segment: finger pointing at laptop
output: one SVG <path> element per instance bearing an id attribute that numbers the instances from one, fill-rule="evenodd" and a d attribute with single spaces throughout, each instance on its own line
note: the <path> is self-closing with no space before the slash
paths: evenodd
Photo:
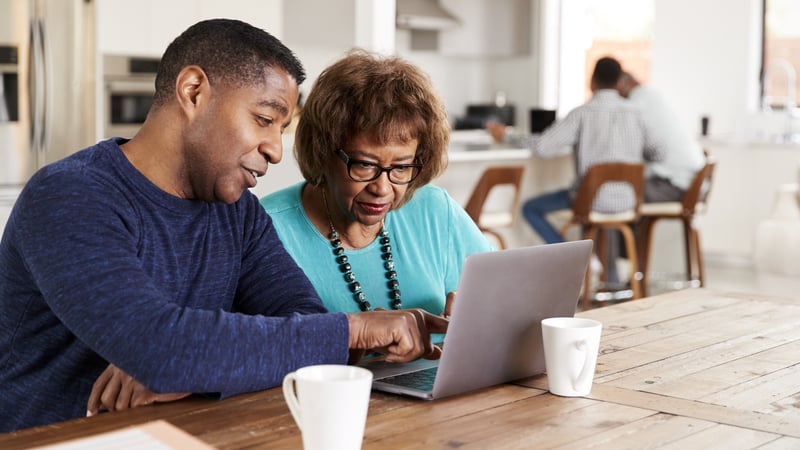
<path id="1" fill-rule="evenodd" d="M 398 311 L 373 311 L 348 315 L 350 327 L 350 339 L 349 344 L 351 349 L 380 349 L 386 353 L 386 361 L 393 362 L 406 362 L 422 357 L 437 359 L 441 353 L 441 349 L 433 344 L 430 337 L 430 333 L 446 333 L 448 321 L 440 316 L 436 316 L 420 309 L 411 309 Z"/>

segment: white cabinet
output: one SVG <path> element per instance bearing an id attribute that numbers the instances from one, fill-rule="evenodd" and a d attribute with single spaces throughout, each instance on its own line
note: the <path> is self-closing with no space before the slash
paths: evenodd
<path id="1" fill-rule="evenodd" d="M 266 30 L 279 38 L 282 33 L 282 0 L 227 0 L 223 2 L 215 0 L 97 0 L 97 45 L 100 53 L 122 54 L 152 56 L 160 56 L 171 41 L 192 24 L 203 19 L 218 17 L 240 19 Z"/>
<path id="2" fill-rule="evenodd" d="M 439 0 L 442 6 L 458 18 L 461 26 L 439 32 L 438 46 L 441 54 L 448 56 L 511 56 L 526 55 L 530 53 L 531 28 L 533 23 L 532 0 Z"/>
<path id="3" fill-rule="evenodd" d="M 708 212 L 701 218 L 703 250 L 715 257 L 732 260 L 732 262 L 753 262 L 755 234 L 759 223 L 770 218 L 779 192 L 784 184 L 797 182 L 800 165 L 800 146 L 793 144 L 742 144 L 708 141 L 703 144 L 717 161 L 708 202 Z"/>

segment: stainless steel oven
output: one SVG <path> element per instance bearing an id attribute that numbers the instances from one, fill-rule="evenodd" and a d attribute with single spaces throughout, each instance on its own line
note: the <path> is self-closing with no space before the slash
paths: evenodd
<path id="1" fill-rule="evenodd" d="M 104 137 L 132 137 L 138 130 L 144 121 L 152 103 L 155 91 L 155 80 L 159 62 L 159 58 L 153 58 L 119 55 L 103 55 L 103 69 L 105 90 L 104 97 L 104 118 L 103 133 Z"/>

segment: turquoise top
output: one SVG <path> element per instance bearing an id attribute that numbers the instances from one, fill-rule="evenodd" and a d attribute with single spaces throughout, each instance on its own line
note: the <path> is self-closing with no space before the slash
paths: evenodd
<path id="1" fill-rule="evenodd" d="M 492 246 L 460 205 L 455 202 L 443 188 L 427 185 L 417 190 L 412 199 L 400 208 L 389 212 L 385 220 L 385 227 L 388 232 L 404 308 L 422 308 L 434 314 L 441 314 L 447 293 L 456 290 L 465 257 L 469 254 L 494 250 Z M 272 218 L 275 227 L 286 248 L 309 278 L 329 311 L 358 312 L 359 308 L 337 263 L 329 239 L 315 228 L 304 211 L 301 201 L 301 194 L 305 181 L 261 198 L 260 202 Z M 352 266 L 352 270 L 373 308 L 391 309 L 385 269 L 381 257 L 380 244 L 377 239 L 362 249 L 345 251 Z"/>

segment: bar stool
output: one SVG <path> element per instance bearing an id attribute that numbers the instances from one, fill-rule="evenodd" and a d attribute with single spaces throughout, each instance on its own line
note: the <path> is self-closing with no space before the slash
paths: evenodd
<path id="1" fill-rule="evenodd" d="M 640 209 L 640 218 L 639 232 L 640 236 L 639 259 L 642 265 L 643 283 L 646 293 L 654 225 L 659 219 L 678 219 L 683 223 L 686 270 L 687 281 L 697 281 L 701 288 L 704 284 L 704 271 L 697 216 L 708 208 L 706 204 L 711 185 L 713 172 L 716 164 L 713 159 L 707 158 L 706 163 L 696 174 L 692 182 L 682 196 L 680 201 L 643 203 Z"/>
<path id="2" fill-rule="evenodd" d="M 602 163 L 591 166 L 584 176 L 577 190 L 572 207 L 572 216 L 560 231 L 563 236 L 571 225 L 582 225 L 584 239 L 592 239 L 595 243 L 595 252 L 601 255 L 606 252 L 604 239 L 598 235 L 598 231 L 619 230 L 622 234 L 631 269 L 630 282 L 634 300 L 642 296 L 641 277 L 638 272 L 637 249 L 633 228 L 639 217 L 639 210 L 643 196 L 644 174 L 644 165 L 640 163 Z M 611 214 L 595 212 L 593 206 L 596 196 L 602 185 L 611 182 L 627 182 L 633 189 L 636 201 L 630 210 Z M 588 310 L 592 307 L 591 268 L 587 268 L 581 300 L 582 310 Z"/>
<path id="3" fill-rule="evenodd" d="M 521 190 L 522 179 L 524 172 L 524 166 L 518 165 L 516 166 L 506 166 L 490 167 L 485 169 L 472 192 L 466 204 L 465 209 L 481 231 L 492 236 L 498 241 L 500 249 L 505 249 L 507 244 L 497 229 L 504 227 L 511 227 L 516 217 Z M 500 211 L 485 211 L 484 205 L 491 190 L 504 185 L 510 186 L 513 190 L 513 196 L 508 210 Z"/>

